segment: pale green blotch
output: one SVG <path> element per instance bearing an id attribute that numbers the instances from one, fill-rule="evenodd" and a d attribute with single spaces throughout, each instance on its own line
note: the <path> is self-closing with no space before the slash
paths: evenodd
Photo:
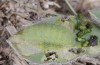
<path id="1" fill-rule="evenodd" d="M 69 27 L 72 27 L 68 24 L 71 22 L 65 21 L 66 22 L 62 22 L 60 21 L 59 23 L 59 19 L 57 20 L 54 21 L 56 22 L 50 22 L 52 21 L 47 22 L 39 23 L 24 29 L 24 30 L 10 38 L 10 40 L 14 43 L 16 44 L 12 44 L 22 53 L 20 54 L 29 56 L 30 54 L 34 54 L 38 52 L 34 52 L 34 51 L 31 47 L 33 46 L 38 47 L 38 51 L 40 51 L 41 48 L 43 52 L 43 50 L 52 49 L 57 49 L 55 50 L 60 49 L 67 47 L 71 47 L 75 45 L 75 35 L 72 28 Z"/>

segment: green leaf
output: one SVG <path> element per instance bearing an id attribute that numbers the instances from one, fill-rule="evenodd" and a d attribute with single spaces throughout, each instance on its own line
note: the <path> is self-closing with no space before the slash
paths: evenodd
<path id="1" fill-rule="evenodd" d="M 76 19 L 73 19 L 73 17 L 70 21 L 66 21 L 66 20 L 62 22 L 62 20 L 61 22 L 62 17 L 56 17 L 52 18 L 48 18 L 48 19 L 43 21 L 39 23 L 37 23 L 24 29 L 12 37 L 8 39 L 12 42 L 13 47 L 17 50 L 16 51 L 26 58 L 32 61 L 33 61 L 37 58 L 36 62 L 41 62 L 42 56 L 44 56 L 44 52 L 48 50 L 52 50 L 56 51 L 58 55 L 58 59 L 56 60 L 69 60 L 74 58 L 79 55 L 80 55 L 79 53 L 78 55 L 70 52 L 68 50 L 72 48 L 81 48 L 81 44 L 75 41 L 76 34 L 73 27 L 74 27 L 76 23 Z M 95 52 L 98 53 L 100 52 L 99 50 L 100 49 L 100 28 L 96 26 L 93 24 L 92 23 L 93 27 L 91 33 L 87 34 L 84 36 L 82 37 L 88 39 L 90 35 L 94 35 L 98 36 L 98 46 L 94 46 L 93 48 L 98 49 L 97 51 L 96 51 L 92 49 L 91 51 L 91 47 L 86 47 L 82 48 L 88 50 L 82 54 L 94 54 Z M 43 55 L 41 54 L 42 52 L 43 54 Z M 32 59 L 33 57 L 34 59 Z"/>
<path id="2" fill-rule="evenodd" d="M 100 26 L 100 8 L 96 9 L 98 8 L 94 8 L 94 9 L 89 11 L 89 13 L 91 17 L 94 22 L 95 23 Z"/>
<path id="3" fill-rule="evenodd" d="M 66 49 L 75 46 L 75 35 L 72 27 L 74 26 L 70 24 L 72 23 L 71 22 L 65 21 L 61 21 L 62 18 L 57 17 L 55 18 L 51 18 L 42 22 L 36 24 L 28 27 L 18 33 L 9 39 L 12 43 L 15 49 L 21 54 L 26 57 L 28 57 L 32 56 L 34 57 L 33 55 L 36 54 L 43 52 L 49 49 L 52 50 L 56 50 L 58 52 L 66 48 Z"/>

